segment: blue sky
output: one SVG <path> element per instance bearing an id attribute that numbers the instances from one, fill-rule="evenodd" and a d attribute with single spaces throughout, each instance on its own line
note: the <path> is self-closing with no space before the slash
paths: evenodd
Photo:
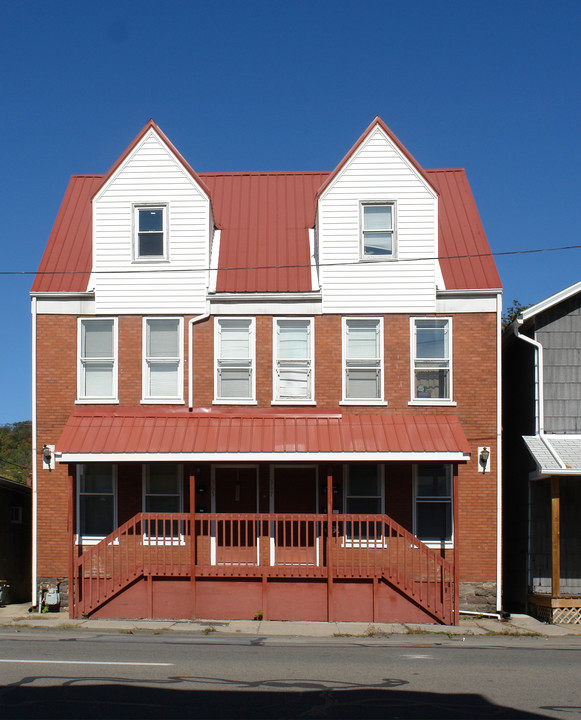
<path id="1" fill-rule="evenodd" d="M 105 173 L 151 116 L 196 170 L 331 170 L 376 115 L 380 115 L 424 168 L 466 167 L 493 253 L 581 245 L 577 219 L 580 204 L 581 2 L 564 0 L 549 2 L 480 0 L 345 2 L 341 0 L 206 2 L 165 0 L 79 2 L 3 0 L 0 30 L 1 145 L 0 214 L 2 221 L 0 272 L 30 273 L 36 270 L 71 173 Z M 0 299 L 5 339 L 0 357 L 0 424 L 30 419 L 30 275 L 0 275 Z M 505 290 L 505 306 L 517 297 L 522 304 L 534 303 L 581 279 L 581 249 L 501 256 L 496 259 Z"/>

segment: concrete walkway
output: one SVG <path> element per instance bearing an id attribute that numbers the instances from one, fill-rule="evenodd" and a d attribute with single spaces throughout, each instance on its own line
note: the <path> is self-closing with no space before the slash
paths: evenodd
<path id="1" fill-rule="evenodd" d="M 325 622 L 264 621 L 238 620 L 153 620 L 143 619 L 127 620 L 69 619 L 67 611 L 41 614 L 29 611 L 30 604 L 9 604 L 0 608 L 0 625 L 16 627 L 59 628 L 78 628 L 91 630 L 124 632 L 145 631 L 158 632 L 162 631 L 189 632 L 201 634 L 218 633 L 238 633 L 267 636 L 302 636 L 319 637 L 364 636 L 431 633 L 454 635 L 502 635 L 554 637 L 572 635 L 581 636 L 581 625 L 553 625 L 542 623 L 527 615 L 513 615 L 507 620 L 475 616 L 461 616 L 459 626 L 405 623 Z"/>

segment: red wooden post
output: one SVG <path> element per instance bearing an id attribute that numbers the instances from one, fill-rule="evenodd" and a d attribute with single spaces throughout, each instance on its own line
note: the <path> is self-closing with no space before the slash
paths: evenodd
<path id="1" fill-rule="evenodd" d="M 74 472 L 69 469 L 68 482 L 68 529 L 69 541 L 68 584 L 69 606 L 69 619 L 75 617 L 75 605 L 78 600 L 78 589 L 75 585 L 76 581 L 75 572 L 75 552 L 74 521 Z"/>
<path id="2" fill-rule="evenodd" d="M 332 541 L 333 519 L 333 484 L 332 465 L 327 468 L 327 619 L 329 622 L 333 621 L 333 579 L 332 556 Z"/>
<path id="3" fill-rule="evenodd" d="M 454 463 L 453 468 L 453 560 L 453 581 L 454 585 L 453 608 L 453 625 L 459 625 L 459 566 L 458 568 L 459 550 L 458 517 L 459 516 L 458 487 L 458 465 Z M 442 565 L 440 570 L 442 575 L 442 588 L 444 585 L 444 566 Z"/>
<path id="4" fill-rule="evenodd" d="M 196 498 L 196 481 L 195 472 L 190 474 L 189 479 L 190 503 L 190 566 L 191 580 L 190 584 L 191 588 L 191 599 L 192 617 L 196 617 L 195 581 L 196 555 L 196 510 L 195 506 Z"/>

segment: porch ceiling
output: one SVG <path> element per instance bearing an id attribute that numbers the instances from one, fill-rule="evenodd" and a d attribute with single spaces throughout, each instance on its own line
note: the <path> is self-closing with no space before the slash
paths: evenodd
<path id="1" fill-rule="evenodd" d="M 281 461 L 304 460 L 318 461 L 359 460 L 467 461 L 470 456 L 470 448 L 460 423 L 455 416 L 429 415 L 420 417 L 396 415 L 359 415 L 328 411 L 288 412 L 210 410 L 189 412 L 182 410 L 153 410 L 149 408 L 120 408 L 100 409 L 97 414 L 89 408 L 76 408 L 70 416 L 56 447 L 57 459 L 66 462 L 89 461 L 150 461 L 154 460 L 195 461 Z"/>

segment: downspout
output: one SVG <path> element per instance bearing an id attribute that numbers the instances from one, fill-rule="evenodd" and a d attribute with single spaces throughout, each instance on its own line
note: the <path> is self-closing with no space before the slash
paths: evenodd
<path id="1" fill-rule="evenodd" d="M 501 612 L 502 608 L 503 579 L 502 572 L 502 480 L 502 365 L 502 293 L 497 293 L 497 370 L 497 425 L 496 429 L 497 457 L 497 487 L 496 491 L 497 497 L 497 587 L 496 608 L 497 612 Z"/>
<path id="2" fill-rule="evenodd" d="M 548 451 L 557 463 L 561 469 L 566 469 L 566 466 L 550 442 L 545 433 L 544 422 L 544 374 L 543 347 L 541 343 L 534 339 L 519 333 L 519 328 L 524 322 L 523 316 L 519 316 L 514 327 L 514 333 L 516 337 L 532 345 L 537 350 L 537 394 L 537 407 L 535 415 L 536 432 Z"/>
<path id="3" fill-rule="evenodd" d="M 32 580 L 32 605 L 37 606 L 37 506 L 37 425 L 36 402 L 36 354 L 37 314 L 37 298 L 33 297 L 31 302 L 32 328 L 32 353 L 32 376 L 31 391 L 32 413 L 32 441 L 31 445 L 32 459 Z"/>
<path id="4" fill-rule="evenodd" d="M 210 314 L 209 300 L 207 303 L 207 309 L 205 313 L 192 318 L 188 322 L 188 408 L 191 412 L 193 408 L 193 325 L 205 320 L 209 318 Z"/>

